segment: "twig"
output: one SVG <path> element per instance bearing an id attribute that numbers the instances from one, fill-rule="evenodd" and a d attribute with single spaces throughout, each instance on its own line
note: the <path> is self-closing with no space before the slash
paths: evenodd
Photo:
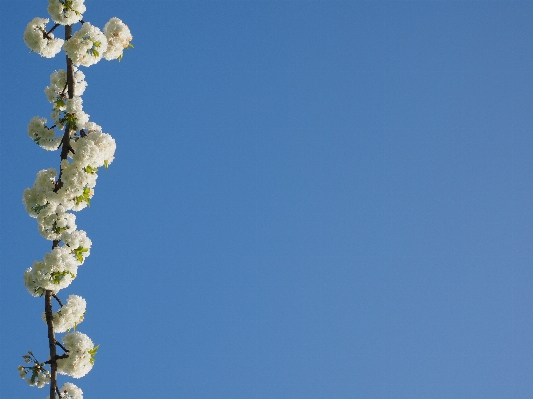
<path id="1" fill-rule="evenodd" d="M 60 342 L 56 340 L 56 345 L 58 346 L 66 352 L 69 352 Z"/>
<path id="2" fill-rule="evenodd" d="M 60 299 L 59 298 L 56 294 L 52 294 L 53 298 L 58 302 L 61 307 L 63 307 L 64 306 Z"/>
<path id="3" fill-rule="evenodd" d="M 47 36 L 52 32 L 58 27 L 61 25 L 59 24 L 55 24 L 46 34 Z"/>

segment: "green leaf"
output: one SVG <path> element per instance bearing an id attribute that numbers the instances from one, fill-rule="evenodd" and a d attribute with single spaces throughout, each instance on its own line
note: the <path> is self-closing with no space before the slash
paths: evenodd
<path id="1" fill-rule="evenodd" d="M 91 355 L 90 362 L 94 366 L 95 356 L 98 350 L 100 345 L 97 345 L 97 346 L 87 352 Z"/>
<path id="2" fill-rule="evenodd" d="M 37 214 L 38 214 L 49 205 L 48 203 L 44 205 L 35 205 L 31 207 L 32 210 Z"/>
<path id="3" fill-rule="evenodd" d="M 87 167 L 83 168 L 84 171 L 91 174 L 94 174 L 98 172 L 98 169 L 96 168 L 94 168 L 90 166 L 85 166 Z"/>
<path id="4" fill-rule="evenodd" d="M 87 187 L 85 187 L 82 195 L 76 197 L 76 205 L 78 205 L 82 202 L 85 201 L 90 207 L 90 196 L 91 190 Z"/>
<path id="5" fill-rule="evenodd" d="M 88 252 L 88 249 L 80 246 L 79 247 L 72 251 L 72 253 L 74 253 L 76 258 L 79 262 L 83 262 L 84 256 L 83 258 L 83 253 L 86 252 Z"/>
<path id="6" fill-rule="evenodd" d="M 107 171 L 109 164 L 108 166 L 108 161 L 106 160 L 104 160 L 104 166 Z"/>
<path id="7" fill-rule="evenodd" d="M 68 271 L 63 271 L 61 272 L 52 272 L 51 275 L 52 282 L 55 284 L 59 284 L 66 275 L 70 275 L 73 279 L 74 278 L 77 276 L 72 273 Z"/>
<path id="8" fill-rule="evenodd" d="M 38 372 L 36 368 L 33 368 L 32 370 L 31 383 L 34 384 L 36 379 L 37 379 L 38 375 Z"/>

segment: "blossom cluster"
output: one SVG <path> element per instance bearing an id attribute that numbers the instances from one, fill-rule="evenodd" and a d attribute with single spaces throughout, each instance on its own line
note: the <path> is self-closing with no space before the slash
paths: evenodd
<path id="1" fill-rule="evenodd" d="M 53 28 L 49 31 L 45 30 L 50 19 L 35 17 L 27 26 L 23 36 L 25 42 L 31 51 L 47 58 L 52 58 L 63 49 L 76 66 L 89 66 L 95 64 L 103 58 L 107 60 L 121 59 L 123 55 L 123 50 L 131 47 L 132 36 L 128 26 L 115 16 L 105 24 L 103 32 L 98 28 L 82 20 L 85 9 L 84 0 L 49 0 L 48 11 L 54 22 L 60 25 L 71 25 L 80 21 L 84 24 L 70 39 L 66 40 L 55 38 L 52 32 Z"/>
<path id="2" fill-rule="evenodd" d="M 53 313 L 53 318 L 54 332 L 61 333 L 74 329 L 83 321 L 86 307 L 86 301 L 82 297 L 75 295 L 70 295 L 67 300 L 67 303 L 56 312 Z M 43 311 L 42 318 L 46 323 L 46 315 Z"/>
<path id="3" fill-rule="evenodd" d="M 26 44 L 32 52 L 35 52 L 46 58 L 52 58 L 61 51 L 64 41 L 63 39 L 55 38 L 53 33 L 47 33 L 46 26 L 50 19 L 40 18 L 36 17 L 28 24 L 23 37 Z"/>
<path id="4" fill-rule="evenodd" d="M 44 363 L 39 363 L 30 351 L 28 354 L 23 356 L 25 363 L 33 363 L 33 366 L 18 366 L 19 376 L 23 379 L 25 379 L 27 383 L 31 386 L 42 387 L 50 382 L 50 374 L 46 368 L 44 368 Z"/>
<path id="5" fill-rule="evenodd" d="M 67 333 L 62 339 L 63 344 L 68 351 L 69 357 L 62 359 L 57 359 L 58 373 L 68 375 L 74 378 L 80 378 L 84 376 L 92 369 L 94 362 L 94 357 L 99 346 L 95 347 L 91 339 L 86 335 L 80 332 L 76 331 L 71 333 Z"/>
<path id="6" fill-rule="evenodd" d="M 83 393 L 81 389 L 75 385 L 71 383 L 67 382 L 59 389 L 61 396 L 60 398 L 57 394 L 53 396 L 55 397 L 53 398 L 62 399 L 83 399 Z M 49 395 L 46 399 L 50 399 Z"/>
<path id="7" fill-rule="evenodd" d="M 57 372 L 76 378 L 83 377 L 92 369 L 97 348 L 88 336 L 76 330 L 85 317 L 87 302 L 79 295 L 70 295 L 64 305 L 57 296 L 59 291 L 69 286 L 78 275 L 78 269 L 90 254 L 92 243 L 83 230 L 78 230 L 74 211 L 79 211 L 90 205 L 96 184 L 99 168 L 107 168 L 113 161 L 116 148 L 115 140 L 93 121 L 84 110 L 82 97 L 87 87 L 84 74 L 78 67 L 87 67 L 97 63 L 103 58 L 107 60 L 122 59 L 124 49 L 131 47 L 132 36 L 128 26 L 114 16 L 105 25 L 103 31 L 83 20 L 83 14 L 86 10 L 84 0 L 48 0 L 48 13 L 55 24 L 47 31 L 48 18 L 34 18 L 26 27 L 23 38 L 30 51 L 50 59 L 63 50 L 72 62 L 67 62 L 67 69 L 54 71 L 50 77 L 50 83 L 44 90 L 46 98 L 51 105 L 50 124 L 46 118 L 35 116 L 30 120 L 27 130 L 29 136 L 34 142 L 47 151 L 54 151 L 62 147 L 60 169 L 50 168 L 39 171 L 32 186 L 24 190 L 23 203 L 28 214 L 37 221 L 38 232 L 46 239 L 53 241 L 52 249 L 39 261 L 35 261 L 24 273 L 23 279 L 26 288 L 32 296 L 54 295 L 61 307 L 52 313 L 50 304 L 42 317 L 46 323 L 52 323 L 54 333 L 66 333 L 62 338 L 63 345 L 57 344 L 66 352 L 62 355 L 56 355 Z M 40 364 L 31 353 L 22 357 L 27 365 L 18 367 L 19 375 L 33 386 L 42 387 L 55 379 L 46 368 L 54 359 Z M 54 395 L 54 382 L 51 393 L 54 398 L 83 399 L 82 390 L 75 385 L 67 382 Z M 54 37 L 53 31 L 60 25 L 72 25 L 79 22 L 83 25 L 67 41 Z M 56 338 L 52 335 L 51 342 Z"/>

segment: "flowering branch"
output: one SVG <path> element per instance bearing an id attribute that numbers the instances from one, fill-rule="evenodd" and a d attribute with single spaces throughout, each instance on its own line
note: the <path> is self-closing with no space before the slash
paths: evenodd
<path id="1" fill-rule="evenodd" d="M 115 143 L 111 136 L 102 132 L 101 126 L 89 121 L 89 115 L 83 111 L 81 96 L 86 88 L 85 75 L 77 67 L 94 65 L 103 58 L 108 60 L 121 59 L 124 49 L 131 47 L 131 35 L 128 27 L 117 18 L 111 18 L 102 31 L 81 19 L 85 9 L 84 0 L 49 0 L 48 11 L 56 25 L 46 32 L 46 25 L 50 19 L 35 18 L 28 24 L 24 33 L 24 40 L 30 50 L 50 59 L 64 48 L 66 55 L 66 69 L 52 73 L 49 86 L 44 91 L 52 107 L 53 126 L 47 127 L 45 118 L 33 117 L 28 126 L 28 134 L 39 146 L 50 151 L 61 148 L 59 174 L 55 169 L 41 170 L 38 174 L 33 187 L 24 190 L 23 201 L 30 216 L 37 219 L 39 231 L 44 238 L 52 241 L 52 249 L 41 262 L 35 262 L 24 274 L 24 283 L 30 294 L 37 297 L 44 296 L 45 304 L 43 319 L 47 326 L 49 360 L 40 364 L 32 353 L 23 356 L 25 363 L 33 363 L 33 366 L 19 366 L 19 375 L 31 385 L 39 387 L 50 384 L 50 398 L 61 398 L 82 399 L 82 390 L 68 382 L 58 389 L 57 374 L 65 374 L 79 379 L 92 369 L 98 348 L 86 334 L 76 331 L 77 325 L 84 320 L 86 301 L 78 295 L 70 295 L 64 305 L 56 292 L 66 287 L 76 278 L 78 269 L 89 255 L 92 243 L 84 231 L 76 229 L 75 216 L 67 211 L 79 211 L 90 205 L 90 200 L 94 194 L 98 168 L 102 166 L 106 168 L 114 160 Z M 55 38 L 52 32 L 60 25 L 65 26 L 65 39 Z M 58 302 L 60 310 L 53 312 L 52 297 Z M 82 27 L 74 34 L 72 26 L 81 21 Z M 56 338 L 56 333 L 65 333 L 61 344 Z M 60 136 L 56 136 L 55 128 L 63 132 Z M 66 353 L 57 355 L 57 347 Z M 50 365 L 50 372 L 45 366 Z"/>

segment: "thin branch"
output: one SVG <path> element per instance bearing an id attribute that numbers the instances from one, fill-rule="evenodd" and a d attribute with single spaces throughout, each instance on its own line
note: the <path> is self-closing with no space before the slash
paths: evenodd
<path id="1" fill-rule="evenodd" d="M 56 354 L 54 363 L 56 363 L 56 361 L 60 359 L 64 359 L 69 357 L 69 355 L 70 354 L 66 353 L 61 355 L 57 355 Z M 48 364 L 52 365 L 52 360 L 48 360 L 43 363 L 44 364 Z"/>
<path id="2" fill-rule="evenodd" d="M 59 298 L 56 294 L 52 294 L 52 297 L 58 302 L 61 307 L 63 307 L 64 306 L 60 299 Z"/>
<path id="3" fill-rule="evenodd" d="M 55 24 L 46 34 L 47 36 L 51 33 L 58 27 L 61 25 L 59 24 Z"/>
<path id="4" fill-rule="evenodd" d="M 68 352 L 70 351 L 66 349 L 60 342 L 56 340 L 56 345 L 58 346 L 66 352 Z"/>

